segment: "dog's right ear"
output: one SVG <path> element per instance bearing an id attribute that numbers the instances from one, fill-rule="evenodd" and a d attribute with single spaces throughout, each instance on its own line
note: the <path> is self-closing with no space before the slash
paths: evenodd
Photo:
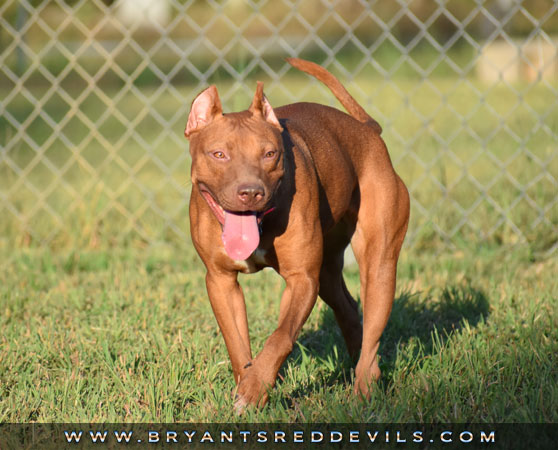
<path id="1" fill-rule="evenodd" d="M 221 104 L 216 86 L 212 85 L 200 93 L 193 101 L 187 123 L 184 133 L 186 138 L 190 138 L 191 134 L 201 129 L 223 113 Z"/>

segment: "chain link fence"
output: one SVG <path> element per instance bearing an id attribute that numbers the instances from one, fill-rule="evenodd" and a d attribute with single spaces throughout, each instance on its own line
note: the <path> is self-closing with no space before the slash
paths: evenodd
<path id="1" fill-rule="evenodd" d="M 143 244 L 166 240 L 188 243 L 187 207 L 190 188 L 187 143 L 182 134 L 191 102 L 196 94 L 210 83 L 217 84 L 226 111 L 247 108 L 257 79 L 264 81 L 266 93 L 273 106 L 303 100 L 336 105 L 332 95 L 315 81 L 289 67 L 284 58 L 294 56 L 313 60 L 336 74 L 372 116 L 380 122 L 395 166 L 412 194 L 412 220 L 406 244 L 419 250 L 487 244 L 528 243 L 535 252 L 554 253 L 558 245 L 558 2 L 546 0 L 439 0 L 435 1 L 291 0 L 140 0 L 2 0 L 0 8 L 0 246 L 85 246 Z"/>

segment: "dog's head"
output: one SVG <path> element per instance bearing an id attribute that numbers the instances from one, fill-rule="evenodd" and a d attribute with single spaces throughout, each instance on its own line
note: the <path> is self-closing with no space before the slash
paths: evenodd
<path id="1" fill-rule="evenodd" d="M 245 259 L 256 247 L 260 236 L 254 237 L 264 213 L 272 207 L 273 196 L 277 189 L 284 173 L 283 164 L 283 147 L 281 135 L 282 128 L 271 106 L 263 92 L 263 83 L 258 82 L 255 95 L 249 110 L 224 115 L 216 87 L 212 86 L 200 93 L 193 102 L 184 134 L 190 141 L 190 151 L 192 158 L 191 180 L 223 227 L 223 240 L 228 253 L 236 259 Z M 229 251 L 227 242 L 241 242 L 233 246 L 239 251 Z"/>

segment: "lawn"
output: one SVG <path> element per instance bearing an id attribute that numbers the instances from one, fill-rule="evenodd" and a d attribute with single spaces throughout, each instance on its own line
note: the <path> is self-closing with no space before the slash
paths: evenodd
<path id="1" fill-rule="evenodd" d="M 0 137 L 4 151 L 0 174 L 3 211 L 0 230 L 0 422 L 100 422 L 248 421 L 397 422 L 413 421 L 502 422 L 558 422 L 558 285 L 556 180 L 558 176 L 556 102 L 547 101 L 556 89 L 548 84 L 486 88 L 466 79 L 443 78 L 431 81 L 356 79 L 348 86 L 385 128 L 384 135 L 395 165 L 412 192 L 413 208 L 408 240 L 402 252 L 395 306 L 380 349 L 383 376 L 368 404 L 351 396 L 353 368 L 330 310 L 319 300 L 285 366 L 268 405 L 262 411 L 250 410 L 240 419 L 232 413 L 233 378 L 226 351 L 205 293 L 203 265 L 190 244 L 187 217 L 189 163 L 186 142 L 181 135 L 194 87 L 183 86 L 174 91 L 155 89 L 58 93 L 39 103 L 52 122 L 39 115 L 30 95 L 3 91 L 5 111 L 26 125 L 20 130 L 5 116 L 0 119 Z M 257 351 L 275 327 L 283 281 L 270 270 L 241 278 L 247 300 L 253 348 Z M 292 75 L 282 81 L 289 91 L 270 81 L 265 90 L 273 105 L 289 102 L 289 95 L 335 104 L 327 92 L 307 85 L 307 78 Z M 247 107 L 251 95 L 226 81 L 218 84 L 228 109 Z M 345 274 L 350 291 L 358 297 L 358 268 L 348 264 Z M 69 114 L 71 98 L 80 98 L 78 113 Z M 30 91 L 39 100 L 42 93 Z"/>
<path id="2" fill-rule="evenodd" d="M 204 272 L 191 247 L 163 244 L 142 249 L 126 248 L 72 252 L 27 249 L 19 251 L 0 275 L 0 362 L 0 422 L 112 422 L 237 421 L 232 408 L 233 379 L 226 351 L 204 290 Z M 260 422 L 310 421 L 327 422 L 556 422 L 558 418 L 558 287 L 556 258 L 535 260 L 521 248 L 510 250 L 478 246 L 438 255 L 405 251 L 400 262 L 398 288 L 393 312 L 380 349 L 383 376 L 368 404 L 351 396 L 352 365 L 347 357 L 341 335 L 327 306 L 320 300 L 303 329 L 296 348 L 283 367 L 268 406 L 261 411 L 249 410 L 241 420 Z M 276 325 L 282 280 L 270 270 L 241 278 L 247 299 L 253 349 L 258 350 Z M 352 294 L 358 293 L 358 269 L 351 265 L 345 271 Z"/>

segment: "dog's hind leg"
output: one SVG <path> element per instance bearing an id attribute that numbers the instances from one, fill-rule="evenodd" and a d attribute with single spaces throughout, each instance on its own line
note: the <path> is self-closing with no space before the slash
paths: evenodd
<path id="1" fill-rule="evenodd" d="M 364 175 L 359 177 L 360 190 L 363 194 L 361 200 L 356 228 L 352 241 L 353 249 L 360 268 L 361 298 L 363 313 L 363 337 L 361 355 L 356 368 L 355 391 L 369 398 L 371 385 L 381 374 L 377 357 L 380 339 L 389 317 L 394 299 L 397 262 L 407 227 L 409 215 L 409 197 L 405 186 L 394 172 L 390 171 L 381 180 L 377 177 Z"/>
<path id="2" fill-rule="evenodd" d="M 362 327 L 356 301 L 352 297 L 347 288 L 342 273 L 344 261 L 344 251 L 350 240 L 354 227 L 342 222 L 324 238 L 324 255 L 320 275 L 320 282 L 319 295 L 332 309 L 338 324 L 341 330 L 350 356 L 356 361 L 362 344 Z"/>

